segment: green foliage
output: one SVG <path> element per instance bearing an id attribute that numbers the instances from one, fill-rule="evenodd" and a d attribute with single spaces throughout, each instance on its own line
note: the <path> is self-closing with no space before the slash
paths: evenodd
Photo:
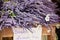
<path id="1" fill-rule="evenodd" d="M 4 2 L 10 1 L 8 0 L 4 0 Z"/>
<path id="2" fill-rule="evenodd" d="M 11 17 L 16 17 L 16 16 L 13 11 L 9 10 L 8 10 Z"/>

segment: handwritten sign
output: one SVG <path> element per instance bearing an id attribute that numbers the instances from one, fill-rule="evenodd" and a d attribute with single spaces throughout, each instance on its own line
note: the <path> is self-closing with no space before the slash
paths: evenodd
<path id="1" fill-rule="evenodd" d="M 41 40 L 42 30 L 42 28 L 40 27 L 36 27 L 38 28 L 31 28 L 31 32 L 32 31 L 31 33 L 28 29 L 22 28 L 13 28 L 14 35 L 13 40 Z"/>

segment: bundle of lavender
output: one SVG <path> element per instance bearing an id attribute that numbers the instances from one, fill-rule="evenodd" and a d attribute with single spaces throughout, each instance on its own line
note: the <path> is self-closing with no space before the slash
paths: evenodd
<path id="1" fill-rule="evenodd" d="M 6 26 L 11 27 L 13 26 L 14 27 L 19 27 L 30 28 L 34 26 L 35 27 L 40 24 L 43 25 L 47 26 L 45 27 L 50 27 L 47 25 L 51 24 L 60 22 L 59 21 L 59 16 L 55 14 L 55 9 L 57 6 L 50 0 L 11 0 L 6 2 L 0 1 L 1 5 L 0 3 L 1 6 L 0 7 L 1 11 L 0 9 L 0 29 L 3 27 L 8 27 Z M 3 9 L 3 13 L 2 11 Z M 2 2 L 2 3 L 1 4 L 1 2 Z M 36 24 L 37 24 L 37 25 L 36 26 Z"/>

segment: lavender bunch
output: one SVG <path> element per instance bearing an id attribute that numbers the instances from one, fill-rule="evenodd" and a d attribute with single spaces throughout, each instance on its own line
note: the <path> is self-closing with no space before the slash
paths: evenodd
<path id="1" fill-rule="evenodd" d="M 0 22 L 0 27 L 4 27 L 8 26 L 13 27 L 11 26 L 20 27 L 29 28 L 37 26 L 36 25 L 36 24 L 39 25 L 37 24 L 45 25 L 47 28 L 49 24 L 58 23 L 59 22 L 58 17 L 59 19 L 59 16 L 55 14 L 55 9 L 56 5 L 52 2 L 47 0 L 11 0 L 9 1 L 4 3 L 3 6 L 4 13 L 0 19 L 1 19 Z M 47 22 L 46 18 L 49 19 Z M 1 12 L 2 12 L 2 11 L 1 10 Z M 48 17 L 48 15 L 49 15 L 49 16 Z"/>

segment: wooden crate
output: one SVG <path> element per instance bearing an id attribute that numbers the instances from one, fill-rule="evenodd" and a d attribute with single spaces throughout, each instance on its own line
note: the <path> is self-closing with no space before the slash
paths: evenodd
<path id="1" fill-rule="evenodd" d="M 48 29 L 46 27 L 42 27 L 42 35 L 45 35 L 49 38 L 46 40 L 55 40 L 55 36 L 56 38 L 55 33 L 55 27 L 52 27 L 51 25 L 51 32 L 47 32 Z M 11 28 L 4 28 L 4 30 L 3 28 L 1 32 L 0 30 L 0 36 L 1 34 L 0 40 L 2 40 L 2 37 L 13 37 L 13 33 Z"/>

